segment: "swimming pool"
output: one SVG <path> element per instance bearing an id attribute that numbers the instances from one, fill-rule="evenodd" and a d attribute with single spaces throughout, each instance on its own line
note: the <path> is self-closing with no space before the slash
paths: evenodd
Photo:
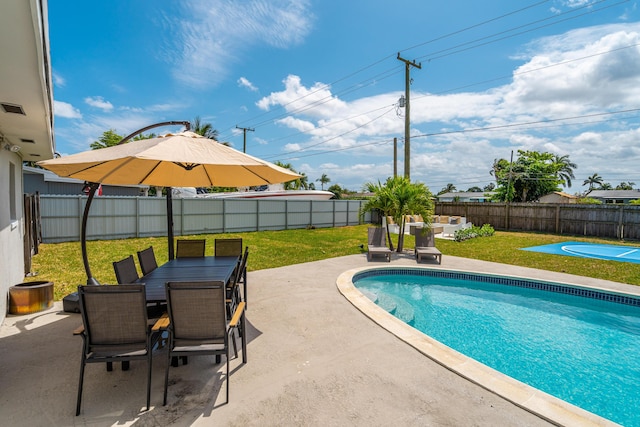
<path id="1" fill-rule="evenodd" d="M 406 322 L 442 343 L 495 369 L 545 392 L 616 422 L 631 426 L 640 424 L 636 409 L 640 404 L 637 395 L 637 385 L 640 380 L 640 363 L 636 357 L 640 352 L 640 299 L 632 296 L 553 283 L 454 271 L 408 268 L 366 269 L 353 275 L 353 281 L 360 290 Z"/>

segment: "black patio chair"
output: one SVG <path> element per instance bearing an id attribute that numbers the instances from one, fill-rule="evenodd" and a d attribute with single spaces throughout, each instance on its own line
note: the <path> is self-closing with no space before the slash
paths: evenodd
<path id="1" fill-rule="evenodd" d="M 154 251 L 152 245 L 148 248 L 137 252 L 138 258 L 143 275 L 150 273 L 158 267 Z"/>
<path id="2" fill-rule="evenodd" d="M 147 360 L 147 411 L 150 406 L 150 399 L 152 364 L 152 349 L 159 334 L 152 334 L 148 324 L 144 284 L 128 284 L 119 286 L 106 285 L 102 286 L 79 286 L 78 290 L 81 314 L 83 325 L 74 331 L 74 335 L 81 335 L 83 339 L 82 353 L 77 400 L 76 416 L 80 414 L 85 366 L 88 363 L 107 363 L 107 369 L 111 370 L 111 363 L 116 362 L 127 363 L 132 360 Z"/>
<path id="3" fill-rule="evenodd" d="M 214 239 L 214 256 L 242 256 L 242 249 L 243 243 L 242 238 L 227 238 L 223 239 Z"/>
<path id="4" fill-rule="evenodd" d="M 221 362 L 221 356 L 226 355 L 226 400 L 229 401 L 229 341 L 233 330 L 238 327 L 240 323 L 244 324 L 244 303 L 240 302 L 229 321 L 226 309 L 226 284 L 220 281 L 201 281 L 199 282 L 167 282 L 166 289 L 169 322 L 168 329 L 169 333 L 168 358 L 165 376 L 163 405 L 166 405 L 169 375 L 172 358 L 202 355 L 216 355 L 216 363 Z M 246 340 L 243 336 L 243 363 L 246 363 Z"/>
<path id="5" fill-rule="evenodd" d="M 206 239 L 178 239 L 176 249 L 176 258 L 203 257 L 205 256 L 205 251 Z"/>
<path id="6" fill-rule="evenodd" d="M 139 277 L 132 254 L 126 258 L 119 261 L 113 262 L 113 266 L 116 278 L 118 284 L 127 284 L 136 282 L 139 278 Z"/>

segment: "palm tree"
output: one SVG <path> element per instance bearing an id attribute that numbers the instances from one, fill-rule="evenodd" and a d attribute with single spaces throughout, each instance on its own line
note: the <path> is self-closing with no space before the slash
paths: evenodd
<path id="1" fill-rule="evenodd" d="M 295 185 L 295 189 L 301 189 L 301 188 L 306 190 L 309 189 L 308 177 L 307 176 L 304 172 L 299 172 L 301 176 L 301 177 L 294 182 Z"/>
<path id="2" fill-rule="evenodd" d="M 195 133 L 204 137 L 210 139 L 217 141 L 218 135 L 218 131 L 209 123 L 202 123 L 200 117 L 196 116 L 193 122 L 191 122 L 191 130 Z"/>
<path id="3" fill-rule="evenodd" d="M 393 198 L 387 187 L 379 182 L 376 184 L 369 182 L 364 185 L 364 191 L 375 195 L 368 199 L 365 204 L 361 206 L 360 213 L 361 218 L 367 212 L 377 210 L 384 216 L 392 216 L 394 207 Z M 388 226 L 386 231 L 387 235 L 387 241 L 389 242 L 390 248 L 393 252 L 393 242 L 390 235 Z"/>
<path id="4" fill-rule="evenodd" d="M 439 195 L 447 193 L 455 192 L 456 190 L 455 184 L 449 183 L 444 187 L 442 188 L 438 194 Z"/>
<path id="5" fill-rule="evenodd" d="M 633 190 L 633 187 L 635 184 L 636 183 L 628 181 L 630 182 L 622 182 L 614 188 L 616 189 L 614 190 Z"/>
<path id="6" fill-rule="evenodd" d="M 286 190 L 299 189 L 300 187 L 300 179 L 290 181 L 283 184 L 283 188 Z M 279 161 L 275 161 L 274 164 L 283 168 L 291 170 L 293 172 L 298 173 L 292 166 L 290 163 L 284 163 Z"/>
<path id="7" fill-rule="evenodd" d="M 321 184 L 321 189 L 324 190 L 324 184 L 326 184 L 330 182 L 331 181 L 329 177 L 325 174 L 321 174 L 323 175 L 315 181 L 322 183 Z"/>
<path id="8" fill-rule="evenodd" d="M 596 173 L 593 174 L 593 175 L 584 180 L 583 185 L 587 185 L 589 186 L 586 195 L 593 191 L 596 186 L 601 186 L 604 182 L 602 177 Z"/>
<path id="9" fill-rule="evenodd" d="M 383 215 L 392 217 L 396 223 L 400 225 L 397 249 L 398 252 L 402 252 L 403 246 L 405 225 L 405 216 L 410 214 L 421 215 L 425 221 L 425 225 L 429 225 L 431 216 L 433 212 L 433 205 L 429 189 L 423 183 L 411 183 L 408 178 L 398 176 L 389 178 L 384 185 L 379 184 L 366 184 L 365 191 L 374 193 L 373 198 L 368 201 L 362 208 L 361 212 L 365 212 L 374 208 L 380 210 Z M 393 249 L 388 229 L 386 230 L 392 251 Z"/>
<path id="10" fill-rule="evenodd" d="M 573 170 L 577 168 L 577 165 L 569 160 L 569 156 L 567 155 L 559 156 L 555 154 L 552 158 L 552 163 L 556 169 L 556 175 L 563 186 L 571 187 L 572 182 L 571 180 L 575 178 Z"/>

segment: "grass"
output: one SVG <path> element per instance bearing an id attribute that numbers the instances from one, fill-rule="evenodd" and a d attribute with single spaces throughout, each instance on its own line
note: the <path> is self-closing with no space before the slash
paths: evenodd
<path id="1" fill-rule="evenodd" d="M 636 285 L 640 285 L 640 264 L 612 261 L 605 261 L 517 250 L 520 248 L 561 242 L 569 240 L 611 244 L 626 244 L 616 240 L 573 237 L 531 233 L 497 232 L 493 237 L 477 238 L 460 242 L 438 239 L 435 243 L 445 256 L 450 255 L 580 275 Z M 245 245 L 249 246 L 250 256 L 248 266 L 249 271 L 272 268 L 353 254 L 364 254 L 366 250 L 368 224 L 337 228 L 308 229 L 191 236 L 181 236 L 181 238 L 207 238 L 207 255 L 213 255 L 214 238 L 236 237 L 241 236 Z M 32 270 L 38 274 L 25 280 L 48 280 L 54 283 L 56 301 L 76 290 L 78 285 L 86 283 L 79 242 L 52 244 L 42 244 L 38 255 L 33 258 Z M 112 263 L 133 254 L 137 264 L 136 251 L 153 245 L 159 265 L 167 261 L 167 241 L 165 237 L 88 241 L 87 246 L 92 275 L 102 283 L 116 283 Z M 404 249 L 413 249 L 414 236 L 406 236 Z"/>

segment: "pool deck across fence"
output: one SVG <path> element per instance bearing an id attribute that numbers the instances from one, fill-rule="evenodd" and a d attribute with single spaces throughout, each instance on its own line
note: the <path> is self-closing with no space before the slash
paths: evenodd
<path id="1" fill-rule="evenodd" d="M 59 301 L 51 309 L 30 315 L 18 316 L 8 315 L 0 329 L 0 396 L 3 424 L 15 426 L 85 425 L 98 426 L 126 425 L 147 426 L 204 426 L 211 425 L 280 426 L 370 425 L 445 426 L 476 425 L 543 426 L 552 424 L 486 389 L 467 380 L 424 355 L 365 316 L 341 294 L 336 285 L 337 278 L 346 270 L 371 266 L 416 265 L 410 253 L 393 256 L 392 262 L 367 262 L 366 253 L 272 269 L 250 272 L 248 279 L 248 363 L 242 366 L 240 358 L 231 360 L 230 401 L 224 405 L 224 364 L 214 365 L 214 357 L 192 357 L 187 366 L 171 367 L 168 406 L 162 407 L 163 377 L 166 364 L 166 350 L 157 350 L 154 359 L 150 411 L 144 411 L 145 400 L 146 370 L 144 362 L 131 362 L 131 370 L 107 372 L 102 364 L 91 364 L 86 367 L 82 411 L 79 417 L 74 416 L 80 359 L 81 339 L 71 333 L 82 322 L 78 314 L 63 313 Z M 620 291 L 631 290 L 640 294 L 638 287 L 582 277 L 454 257 L 443 256 L 441 267 L 575 283 Z"/>

